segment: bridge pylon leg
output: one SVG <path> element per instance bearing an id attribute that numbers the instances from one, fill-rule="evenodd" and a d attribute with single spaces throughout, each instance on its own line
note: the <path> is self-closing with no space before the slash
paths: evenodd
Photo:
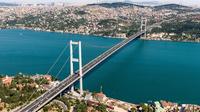
<path id="1" fill-rule="evenodd" d="M 71 39 L 70 42 L 70 75 L 72 76 L 74 73 L 73 58 L 73 45 Z M 72 85 L 71 88 L 71 92 L 74 92 L 74 85 Z"/>
<path id="2" fill-rule="evenodd" d="M 141 36 L 142 40 L 143 39 L 147 38 L 147 27 L 146 29 L 147 25 L 147 19 L 142 17 L 141 20 L 141 31 L 144 31 L 144 35 Z"/>
<path id="3" fill-rule="evenodd" d="M 82 71 L 82 51 L 81 42 L 79 41 L 80 42 L 76 42 L 70 41 L 70 74 L 73 75 L 74 73 L 74 67 L 73 63 L 76 62 L 80 63 L 79 64 L 79 69 L 80 83 L 80 95 L 83 95 L 83 81 L 82 76 L 83 78 Z M 78 58 L 74 58 L 73 53 L 73 45 L 78 45 L 78 54 L 79 52 Z M 71 92 L 74 92 L 74 85 L 72 85 L 71 90 Z"/>
<path id="4" fill-rule="evenodd" d="M 80 82 L 80 94 L 83 95 L 83 81 L 82 76 L 83 78 L 82 69 L 82 48 L 80 40 L 79 43 L 79 68 Z"/>

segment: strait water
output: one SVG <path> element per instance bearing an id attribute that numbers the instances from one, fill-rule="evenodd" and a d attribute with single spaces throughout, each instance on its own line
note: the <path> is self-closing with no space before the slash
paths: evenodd
<path id="1" fill-rule="evenodd" d="M 189 103 L 200 104 L 200 44 L 196 43 L 167 42 L 161 41 L 152 41 L 136 40 L 110 58 L 91 72 L 87 74 L 84 80 L 84 88 L 95 92 L 99 92 L 101 86 L 103 87 L 103 91 L 107 96 L 130 102 L 136 103 L 159 100 L 167 100 L 180 103 Z M 56 59 L 62 50 L 69 42 L 69 40 L 82 41 L 83 51 L 83 64 L 85 64 L 93 59 L 108 49 L 122 40 L 123 39 L 111 39 L 100 37 L 77 35 L 46 32 L 38 32 L 26 30 L 0 30 L 0 74 L 7 74 L 14 75 L 20 72 L 30 74 L 37 74 L 35 73 L 45 74 Z M 56 76 L 59 70 L 69 56 L 69 46 L 59 62 L 49 73 Z M 65 78 L 69 73 L 69 63 L 67 63 L 62 72 L 58 76 L 59 80 Z"/>

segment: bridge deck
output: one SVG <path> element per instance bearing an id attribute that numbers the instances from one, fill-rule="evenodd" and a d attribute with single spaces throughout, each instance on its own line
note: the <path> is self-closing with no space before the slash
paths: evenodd
<path id="1" fill-rule="evenodd" d="M 16 112 L 33 112 L 37 111 L 48 103 L 52 100 L 62 92 L 65 90 L 78 80 L 80 79 L 80 77 L 77 70 L 77 72 L 73 75 L 70 75 L 59 84 L 55 87 L 54 87 L 46 92 L 41 96 L 36 99 L 37 100 L 32 101 L 32 102 Z M 140 36 L 146 32 L 144 32 L 142 31 L 135 34 L 127 39 L 124 40 L 108 50 L 93 60 L 91 61 L 82 68 L 83 74 L 83 76 L 99 64 L 105 60 L 120 49 L 126 45 L 130 42 L 134 40 Z"/>

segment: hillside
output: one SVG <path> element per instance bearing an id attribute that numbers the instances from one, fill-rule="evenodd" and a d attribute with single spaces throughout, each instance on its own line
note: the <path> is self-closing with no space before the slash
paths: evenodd
<path id="1" fill-rule="evenodd" d="M 141 5 L 137 5 L 129 3 L 120 2 L 116 2 L 114 3 L 107 3 L 93 4 L 88 4 L 88 6 L 93 6 L 97 5 L 103 7 L 109 8 L 113 8 L 126 7 L 131 7 L 135 6 L 140 7 L 145 7 Z"/>
<path id="2" fill-rule="evenodd" d="M 180 10 L 191 9 L 191 7 L 181 5 L 177 4 L 167 4 L 163 5 L 155 6 L 154 8 L 158 10 L 163 9 L 176 10 Z"/>
<path id="3" fill-rule="evenodd" d="M 8 3 L 0 2 L 0 6 L 18 6 L 18 4 Z"/>

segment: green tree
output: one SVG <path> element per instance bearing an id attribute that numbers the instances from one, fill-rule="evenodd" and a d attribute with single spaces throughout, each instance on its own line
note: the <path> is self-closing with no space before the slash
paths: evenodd
<path id="1" fill-rule="evenodd" d="M 131 112 L 137 112 L 137 109 L 135 108 L 131 108 Z"/>
<path id="2" fill-rule="evenodd" d="M 72 105 L 71 101 L 72 99 L 64 97 L 62 97 L 60 98 L 59 96 L 58 100 L 62 101 L 66 106 L 67 104 L 67 107 L 69 110 Z"/>
<path id="3" fill-rule="evenodd" d="M 3 85 L 2 80 L 0 77 L 0 86 L 2 86 Z"/>
<path id="4" fill-rule="evenodd" d="M 97 110 L 101 112 L 107 112 L 107 106 L 103 104 L 101 104 L 97 106 L 96 109 Z"/>
<path id="5" fill-rule="evenodd" d="M 77 102 L 77 103 L 75 107 L 76 112 L 87 112 L 87 104 L 84 102 L 79 102 L 81 101 Z"/>
<path id="6" fill-rule="evenodd" d="M 36 79 L 35 81 L 38 85 L 45 84 L 49 84 L 49 81 L 48 80 L 44 78 L 39 78 L 41 79 Z"/>
<path id="7" fill-rule="evenodd" d="M 142 107 L 143 111 L 144 112 L 153 112 L 153 108 L 147 104 L 144 104 L 144 103 L 140 105 Z"/>

